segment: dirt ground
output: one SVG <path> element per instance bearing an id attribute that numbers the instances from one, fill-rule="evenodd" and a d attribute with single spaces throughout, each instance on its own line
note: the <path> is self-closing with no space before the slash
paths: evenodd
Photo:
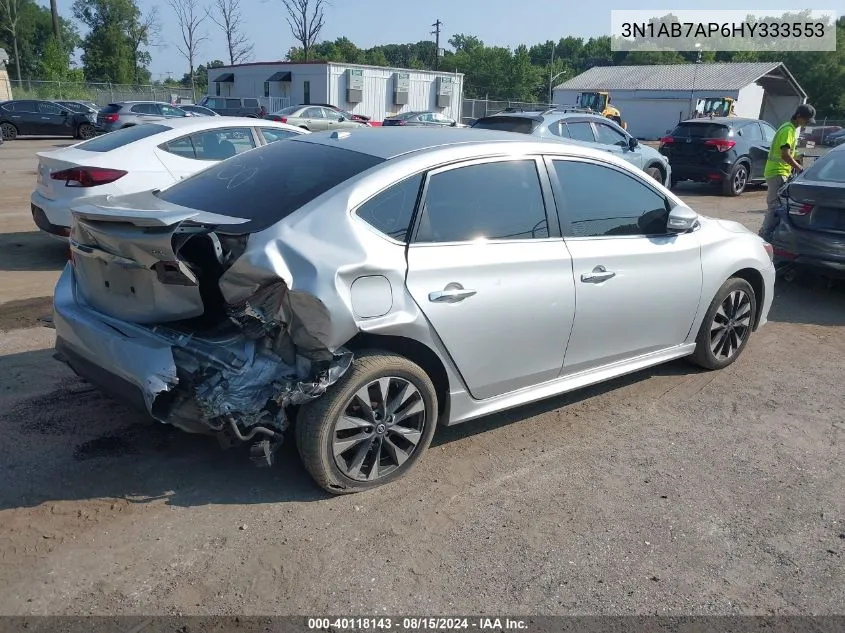
<path id="1" fill-rule="evenodd" d="M 65 259 L 65 247 L 36 231 L 29 213 L 29 194 L 34 184 L 35 152 L 67 141 L 21 140 L 0 146 L 0 501 L 0 614 L 491 614 L 845 614 L 845 396 L 842 359 L 845 351 L 845 291 L 804 280 L 779 285 L 769 324 L 754 336 L 740 361 L 723 371 L 707 374 L 679 361 L 593 388 L 438 432 L 431 450 L 415 472 L 397 484 L 364 494 L 333 499 L 319 491 L 299 464 L 292 442 L 285 446 L 274 469 L 255 469 L 241 451 L 222 452 L 213 440 L 187 435 L 152 422 L 85 385 L 52 357 L 53 332 L 38 320 L 50 312 L 50 293 Z M 762 189 L 729 200 L 702 186 L 681 186 L 678 191 L 700 212 L 759 227 L 765 200 Z"/>

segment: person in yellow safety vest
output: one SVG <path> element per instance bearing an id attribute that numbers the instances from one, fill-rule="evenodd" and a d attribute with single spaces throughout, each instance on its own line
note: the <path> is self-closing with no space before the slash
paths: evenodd
<path id="1" fill-rule="evenodd" d="M 797 146 L 797 130 L 802 127 L 815 124 L 815 108 L 808 104 L 801 104 L 796 110 L 792 118 L 779 127 L 772 141 L 764 171 L 767 188 L 767 211 L 759 235 L 768 241 L 779 221 L 777 214 L 779 203 L 778 193 L 793 171 L 800 173 L 804 170 L 794 157 L 794 153 Z"/>

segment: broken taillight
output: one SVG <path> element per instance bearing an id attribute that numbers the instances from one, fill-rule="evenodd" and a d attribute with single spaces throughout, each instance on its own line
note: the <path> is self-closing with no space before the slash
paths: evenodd
<path id="1" fill-rule="evenodd" d="M 800 203 L 793 201 L 789 201 L 787 205 L 789 215 L 801 216 L 805 216 L 810 214 L 814 210 L 814 205 L 805 203 Z"/>
<path id="2" fill-rule="evenodd" d="M 65 185 L 69 187 L 92 187 L 111 183 L 126 175 L 127 171 L 106 168 L 86 167 L 76 167 L 52 173 L 50 177 L 53 180 L 65 181 Z"/>

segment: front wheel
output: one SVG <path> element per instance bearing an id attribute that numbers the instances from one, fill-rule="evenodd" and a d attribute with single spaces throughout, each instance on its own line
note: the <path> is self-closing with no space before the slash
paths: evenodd
<path id="1" fill-rule="evenodd" d="M 320 398 L 301 407 L 296 423 L 296 442 L 303 464 L 316 482 L 329 493 L 338 494 L 358 492 L 385 484 L 404 476 L 422 456 L 430 444 L 436 427 L 438 411 L 436 391 L 428 375 L 417 365 L 404 357 L 386 352 L 370 351 L 359 354 L 346 374 Z"/>
<path id="2" fill-rule="evenodd" d="M 735 277 L 727 280 L 721 287 L 712 301 L 701 325 L 696 341 L 696 348 L 691 358 L 694 363 L 706 369 L 721 369 L 731 364 L 740 356 L 752 332 L 756 317 L 756 297 L 753 288 L 745 279 Z"/>
<path id="3" fill-rule="evenodd" d="M 655 180 L 660 184 L 664 184 L 664 180 L 663 175 L 660 169 L 656 167 L 648 167 L 645 171 L 645 173 Z"/>
<path id="4" fill-rule="evenodd" d="M 748 177 L 749 175 L 747 166 L 743 163 L 737 163 L 733 168 L 728 176 L 723 182 L 723 194 L 729 196 L 738 196 L 744 192 L 748 183 Z"/>

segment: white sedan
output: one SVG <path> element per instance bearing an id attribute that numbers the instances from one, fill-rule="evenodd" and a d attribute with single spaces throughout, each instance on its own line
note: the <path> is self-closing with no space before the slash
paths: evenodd
<path id="1" fill-rule="evenodd" d="M 37 185 L 31 196 L 31 209 L 35 223 L 40 229 L 63 240 L 68 239 L 71 222 L 71 208 L 81 197 L 124 194 L 164 188 L 215 163 L 259 146 L 303 134 L 308 131 L 283 123 L 252 118 L 228 117 L 190 117 L 128 127 L 65 148 L 38 153 Z"/>

